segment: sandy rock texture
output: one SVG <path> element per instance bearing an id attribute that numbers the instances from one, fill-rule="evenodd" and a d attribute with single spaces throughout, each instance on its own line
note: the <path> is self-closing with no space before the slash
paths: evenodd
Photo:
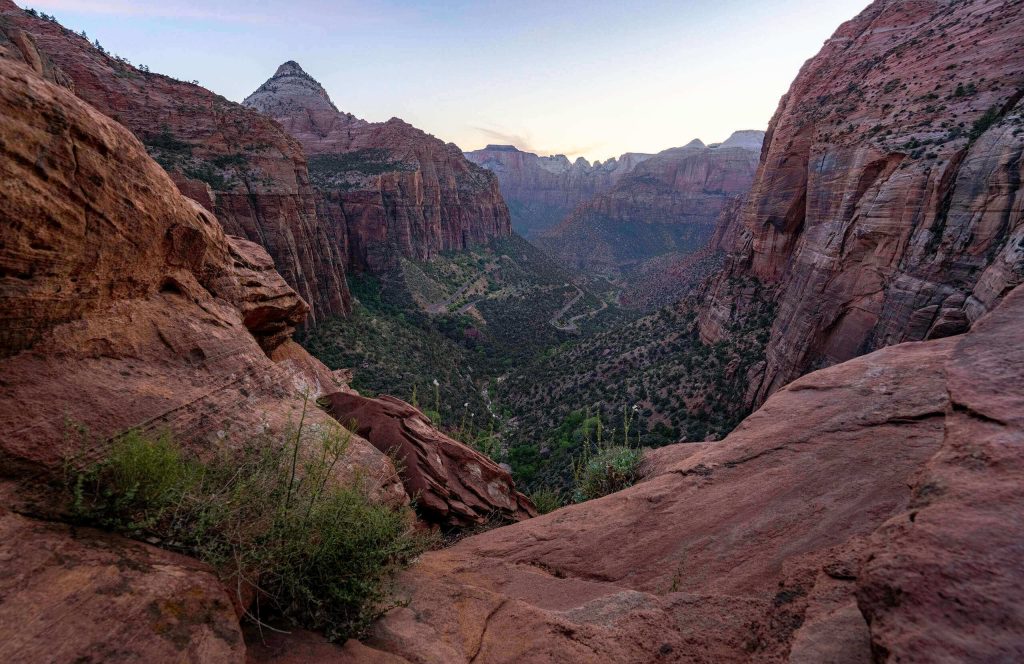
<path id="1" fill-rule="evenodd" d="M 538 515 L 529 498 L 516 491 L 511 475 L 490 459 L 435 429 L 421 411 L 397 398 L 386 396 L 373 399 L 350 393 L 339 392 L 327 396 L 327 411 L 335 418 L 366 439 L 397 462 L 407 494 L 415 498 L 420 514 L 430 522 L 448 527 L 467 527 L 494 521 L 519 521 Z"/>
<path id="2" fill-rule="evenodd" d="M 598 662 L 621 661 L 724 662 L 1014 661 L 1024 655 L 1024 614 L 1020 591 L 1024 556 L 1019 545 L 1024 501 L 1019 457 L 1024 440 L 1021 401 L 1024 397 L 1024 289 L 1018 289 L 967 335 L 893 346 L 806 376 L 781 389 L 725 440 L 674 455 L 671 447 L 653 459 L 654 476 L 625 491 L 466 539 L 449 549 L 428 554 L 405 575 L 409 602 L 380 621 L 367 645 L 418 662 Z"/>
<path id="3" fill-rule="evenodd" d="M 284 279 L 311 306 L 309 321 L 314 324 L 320 317 L 345 314 L 351 305 L 345 277 L 343 242 L 318 215 L 316 197 L 309 180 L 305 156 L 299 143 L 266 117 L 196 85 L 139 69 L 97 49 L 87 40 L 55 23 L 30 16 L 9 0 L 0 0 L 0 25 L 10 33 L 27 35 L 46 59 L 58 67 L 81 99 L 136 133 L 150 152 L 173 176 L 181 191 L 210 210 L 228 233 L 258 243 L 268 251 Z"/>

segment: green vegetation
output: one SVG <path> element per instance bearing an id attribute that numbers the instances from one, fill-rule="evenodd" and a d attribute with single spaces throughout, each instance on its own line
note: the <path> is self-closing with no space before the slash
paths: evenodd
<path id="1" fill-rule="evenodd" d="M 544 488 L 566 489 L 574 484 L 573 467 L 589 440 L 595 440 L 598 420 L 610 428 L 607 439 L 629 430 L 629 447 L 655 447 L 682 441 L 701 441 L 726 435 L 747 413 L 745 398 L 747 373 L 762 357 L 775 307 L 755 280 L 740 285 L 751 293 L 750 302 L 727 330 L 724 341 L 708 345 L 701 341 L 697 327 L 695 303 L 685 301 L 631 321 L 624 321 L 547 350 L 500 381 L 494 397 L 510 424 L 506 433 L 509 461 L 519 482 L 529 491 Z"/>
<path id="2" fill-rule="evenodd" d="M 574 466 L 574 487 L 573 498 L 575 502 L 581 502 L 602 497 L 632 486 L 640 477 L 640 468 L 643 458 L 642 450 L 619 446 L 610 446 L 592 453 L 586 447 L 584 455 Z"/>
<path id="3" fill-rule="evenodd" d="M 387 606 L 390 584 L 396 573 L 424 549 L 429 542 L 414 534 L 406 514 L 372 502 L 361 482 L 343 485 L 335 477 L 351 436 L 336 426 L 315 431 L 298 426 L 281 440 L 252 440 L 235 453 L 225 452 L 209 460 L 192 459 L 168 436 L 153 438 L 132 430 L 117 440 L 106 459 L 79 471 L 69 468 L 67 485 L 77 520 L 145 539 L 194 556 L 210 564 L 228 587 L 255 587 L 257 595 L 250 618 L 261 622 L 273 620 L 324 631 L 331 639 L 343 640 L 360 634 Z"/>
<path id="4" fill-rule="evenodd" d="M 327 189 L 334 188 L 347 189 L 353 184 L 350 180 L 395 171 L 406 171 L 415 170 L 415 166 L 393 160 L 388 150 L 379 148 L 366 148 L 343 153 L 331 154 L 310 155 L 308 159 L 308 170 L 312 184 L 317 187 Z"/>
<path id="5" fill-rule="evenodd" d="M 552 508 L 572 497 L 597 495 L 601 487 L 626 485 L 634 479 L 626 467 L 640 448 L 724 437 L 747 413 L 745 398 L 747 373 L 761 358 L 775 310 L 763 289 L 754 279 L 734 286 L 750 296 L 720 342 L 708 345 L 700 340 L 696 318 L 697 302 L 685 301 L 646 314 L 617 307 L 614 287 L 608 280 L 573 277 L 521 238 L 515 236 L 473 249 L 423 262 L 404 260 L 399 269 L 381 277 L 353 277 L 349 284 L 359 303 L 350 317 L 325 322 L 299 339 L 304 346 L 333 369 L 351 368 L 353 387 L 366 394 L 392 394 L 418 405 L 440 428 L 498 461 L 509 463 L 520 488 Z M 595 471 L 586 474 L 588 489 L 576 492 L 582 460 L 596 458 L 599 422 L 604 439 L 633 452 L 619 451 L 610 475 L 599 481 Z M 608 470 L 607 457 L 598 467 Z"/>

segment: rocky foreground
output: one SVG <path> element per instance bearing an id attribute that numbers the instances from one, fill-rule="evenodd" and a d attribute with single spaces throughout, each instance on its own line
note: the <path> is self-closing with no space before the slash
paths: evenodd
<path id="1" fill-rule="evenodd" d="M 0 307 L 5 312 L 0 325 L 0 542 L 0 661 L 243 661 L 245 649 L 238 618 L 250 598 L 238 588 L 224 586 L 207 566 L 189 558 L 98 531 L 64 525 L 74 511 L 66 484 L 69 471 L 103 459 L 115 439 L 130 429 L 157 436 L 168 432 L 188 452 L 204 460 L 256 440 L 278 445 L 288 427 L 303 419 L 301 447 L 308 449 L 335 419 L 306 401 L 350 391 L 342 381 L 290 339 L 310 308 L 275 270 L 269 254 L 258 244 L 226 234 L 214 214 L 185 196 L 132 132 L 55 83 L 64 80 L 61 70 L 39 58 L 32 39 L 16 32 L 0 53 Z M 496 517 L 514 520 L 532 515 L 532 504 L 514 490 L 509 474 L 472 450 L 432 429 L 421 412 L 393 399 L 389 419 L 404 433 L 394 440 L 369 430 L 377 422 L 367 416 L 363 424 L 372 442 L 353 434 L 330 478 L 341 483 L 362 482 L 373 499 L 400 507 L 411 502 L 405 486 L 415 481 L 427 488 L 418 495 L 434 509 L 420 517 L 431 525 L 475 525 Z"/>

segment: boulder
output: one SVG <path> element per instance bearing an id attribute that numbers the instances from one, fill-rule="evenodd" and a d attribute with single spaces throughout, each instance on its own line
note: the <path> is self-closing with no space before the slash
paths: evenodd
<path id="1" fill-rule="evenodd" d="M 418 409 L 394 397 L 384 396 L 374 399 L 363 397 L 357 394 L 339 392 L 325 396 L 326 411 L 347 427 L 364 437 L 395 461 L 407 493 L 415 502 L 422 516 L 429 521 L 448 527 L 463 527 L 486 523 L 491 520 L 518 521 L 536 516 L 536 511 L 530 500 L 516 490 L 510 474 L 484 455 L 438 431 Z"/>

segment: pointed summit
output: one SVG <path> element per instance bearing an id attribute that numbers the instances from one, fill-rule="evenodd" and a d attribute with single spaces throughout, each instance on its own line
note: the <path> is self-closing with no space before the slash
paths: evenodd
<path id="1" fill-rule="evenodd" d="M 294 60 L 289 60 L 279 66 L 274 75 L 243 101 L 244 105 L 273 116 L 278 115 L 282 111 L 301 109 L 312 111 L 338 111 L 323 87 Z"/>

